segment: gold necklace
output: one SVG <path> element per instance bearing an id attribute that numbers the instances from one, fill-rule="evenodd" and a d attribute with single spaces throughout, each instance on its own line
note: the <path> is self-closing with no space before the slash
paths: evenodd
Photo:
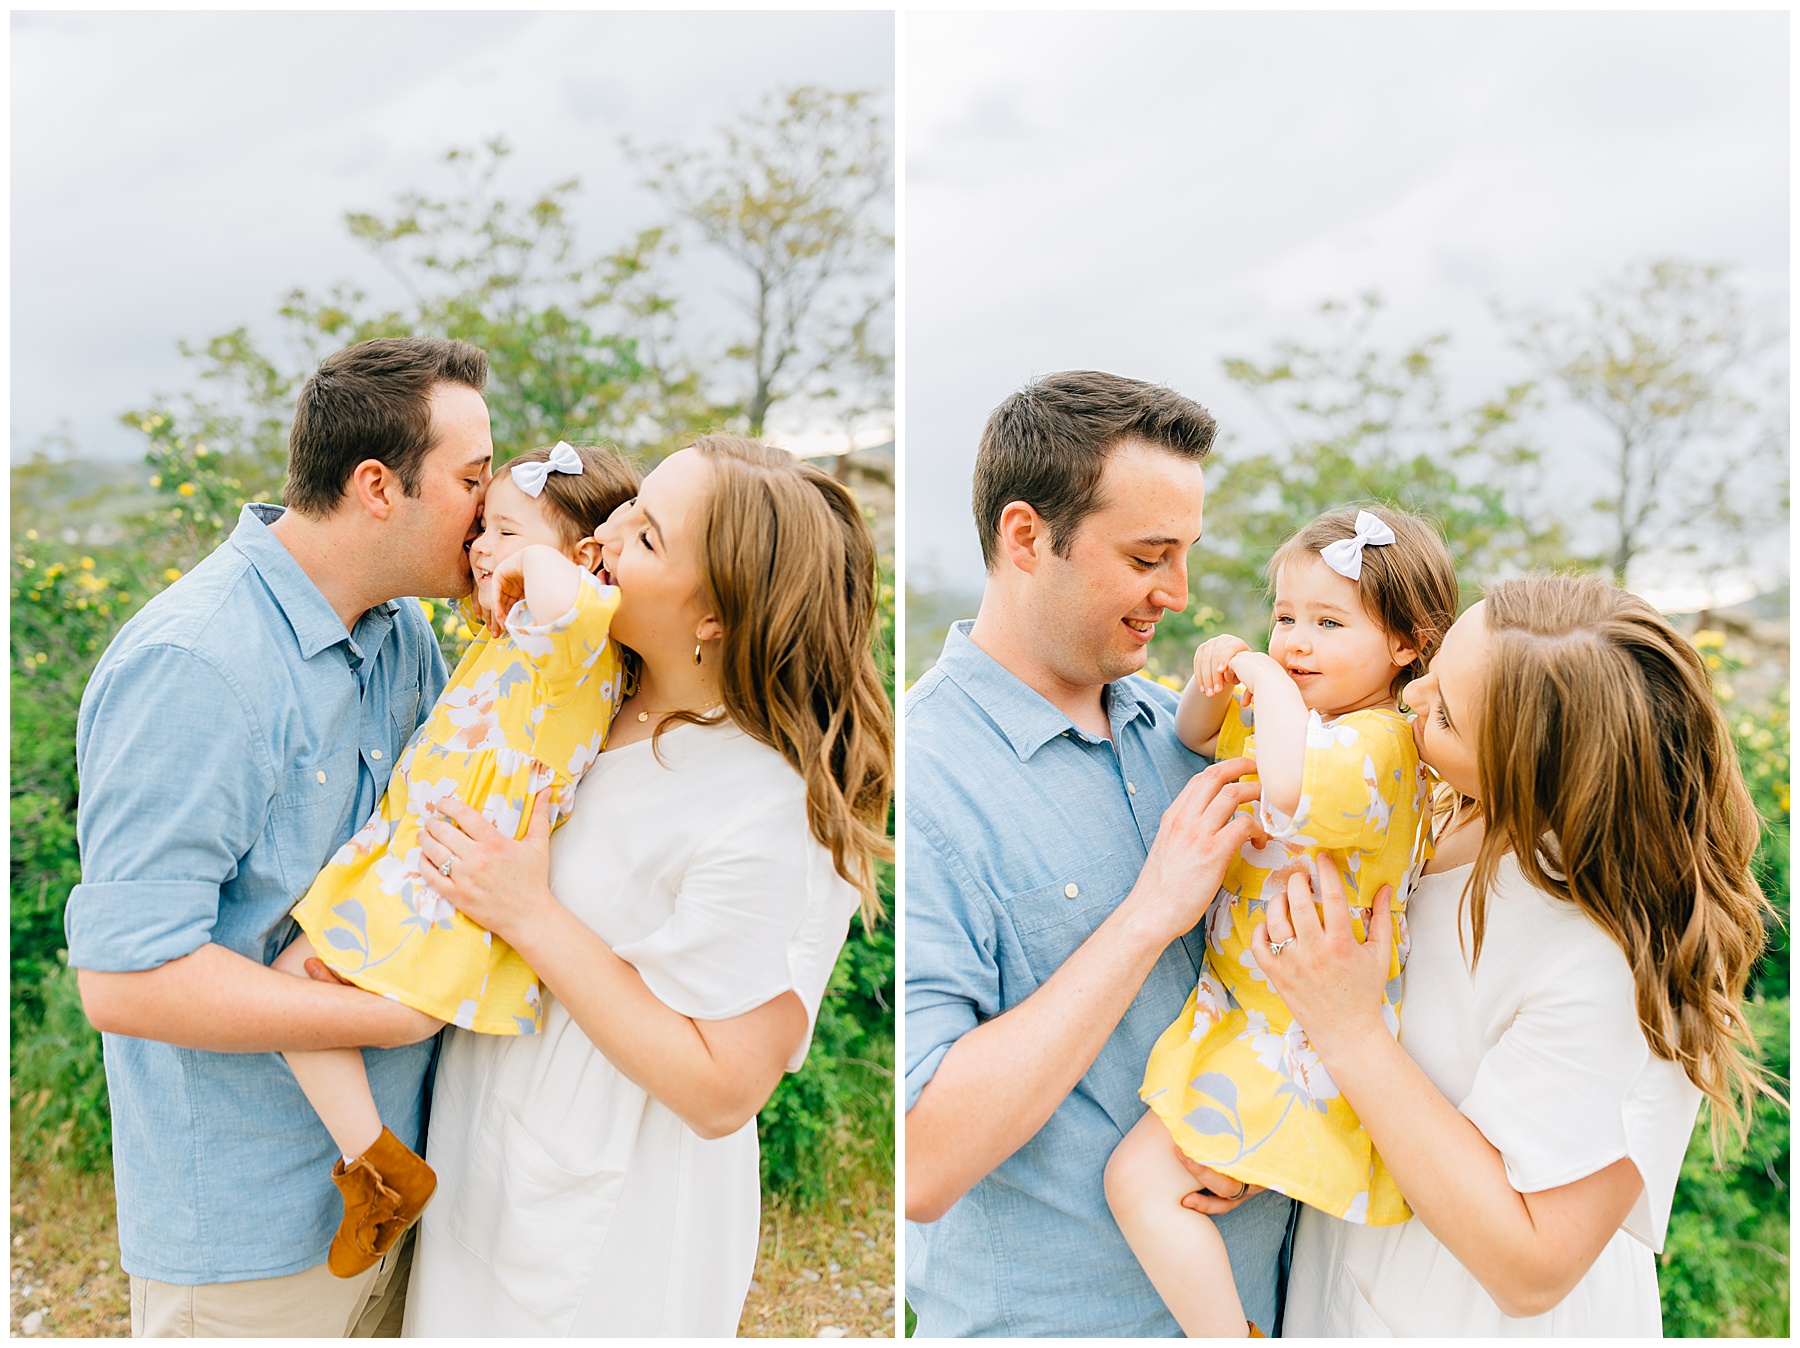
<path id="1" fill-rule="evenodd" d="M 722 706 L 722 699 L 693 709 L 682 708 L 665 710 L 666 711 L 641 710 L 636 713 L 636 718 L 639 723 L 647 722 L 651 716 L 664 717 L 680 713 L 700 715 Z"/>

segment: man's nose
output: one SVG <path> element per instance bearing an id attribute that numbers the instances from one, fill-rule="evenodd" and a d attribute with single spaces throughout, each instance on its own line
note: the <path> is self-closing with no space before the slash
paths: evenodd
<path id="1" fill-rule="evenodd" d="M 1188 604 L 1189 592 L 1186 560 L 1185 556 L 1165 573 L 1161 581 L 1153 591 L 1151 601 L 1165 609 L 1178 612 L 1184 610 Z"/>

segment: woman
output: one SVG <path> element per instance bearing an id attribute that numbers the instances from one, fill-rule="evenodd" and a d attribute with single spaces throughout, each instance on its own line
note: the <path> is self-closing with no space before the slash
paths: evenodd
<path id="1" fill-rule="evenodd" d="M 1303 877 L 1271 909 L 1255 954 L 1373 1138 L 1417 1215 L 1401 1226 L 1360 1228 L 1305 1209 L 1296 1239 L 1283 1332 L 1294 1335 L 1660 1335 L 1656 1265 L 1683 1156 L 1702 1094 L 1714 1102 L 1714 1126 L 1742 1119 L 1763 1082 L 1745 1054 L 1753 1047 L 1739 1008 L 1746 980 L 1763 943 L 1766 906 L 1748 871 L 1759 825 L 1699 654 L 1643 602 L 1592 577 L 1535 576 L 1501 583 L 1453 626 L 1427 676 L 1405 689 L 1422 755 L 1456 791 L 1479 802 L 1444 838 L 1408 906 L 1410 954 L 1400 1043 L 1380 1023 L 1387 942 L 1355 943 L 1336 871 L 1321 874 L 1322 912 Z M 1387 930 L 1385 896 L 1377 896 L 1371 931 Z"/>
<path id="2" fill-rule="evenodd" d="M 515 1039 L 451 1032 L 435 1078 L 428 1156 L 442 1184 L 423 1221 L 407 1307 L 408 1335 L 732 1335 L 755 1264 L 760 1198 L 755 1116 L 784 1073 L 802 1065 L 815 1015 L 853 912 L 877 915 L 872 861 L 882 855 L 891 775 L 892 715 L 868 647 L 875 615 L 875 549 L 856 502 L 829 477 L 757 443 L 711 435 L 660 463 L 596 536 L 621 599 L 611 634 L 638 657 L 639 678 L 551 847 L 540 832 L 513 843 L 465 804 L 450 806 L 422 844 L 426 861 L 449 872 L 442 889 L 455 905 L 524 954 L 547 990 L 543 1033 Z"/>

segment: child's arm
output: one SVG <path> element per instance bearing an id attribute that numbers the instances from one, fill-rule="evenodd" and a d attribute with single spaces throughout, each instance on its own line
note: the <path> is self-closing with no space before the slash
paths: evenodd
<path id="1" fill-rule="evenodd" d="M 1194 674 L 1182 692 L 1176 714 L 1175 727 L 1178 738 L 1192 751 L 1212 758 L 1234 684 L 1227 674 L 1228 663 L 1235 655 L 1249 651 L 1248 645 L 1235 635 L 1223 634 L 1204 642 L 1194 653 Z"/>
<path id="2" fill-rule="evenodd" d="M 1303 780 L 1307 728 L 1310 714 L 1294 681 L 1276 660 L 1266 654 L 1246 651 L 1232 658 L 1230 670 L 1248 691 L 1247 702 L 1252 711 L 1256 741 L 1255 757 L 1265 803 L 1291 817 L 1298 808 Z"/>
<path id="3" fill-rule="evenodd" d="M 535 544 L 526 547 L 501 562 L 495 569 L 498 613 L 491 616 L 500 624 L 504 624 L 514 605 L 523 597 L 537 621 L 552 621 L 575 605 L 583 572 L 575 562 L 547 544 Z"/>

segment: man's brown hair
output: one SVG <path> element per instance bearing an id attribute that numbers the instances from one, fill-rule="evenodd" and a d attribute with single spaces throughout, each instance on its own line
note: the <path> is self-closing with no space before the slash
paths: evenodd
<path id="1" fill-rule="evenodd" d="M 336 510 L 357 464 L 373 459 L 395 471 L 407 496 L 417 495 L 421 465 L 431 449 L 430 400 L 435 385 L 448 382 L 482 391 L 488 374 L 488 358 L 483 350 L 458 340 L 390 337 L 356 344 L 327 357 L 301 389 L 289 439 L 288 475 L 282 503 L 301 514 L 321 519 Z"/>
<path id="2" fill-rule="evenodd" d="M 1010 396 L 991 413 L 981 437 L 974 474 L 973 506 L 985 564 L 991 570 L 998 558 L 998 532 L 1002 510 L 1015 500 L 1029 504 L 1048 525 L 1053 552 L 1064 557 L 1082 520 L 1100 505 L 1100 484 L 1109 455 L 1123 443 L 1134 440 L 1200 462 L 1210 452 L 1216 433 L 1215 419 L 1202 406 L 1168 388 L 1098 371 L 1071 371 L 1041 377 Z"/>

